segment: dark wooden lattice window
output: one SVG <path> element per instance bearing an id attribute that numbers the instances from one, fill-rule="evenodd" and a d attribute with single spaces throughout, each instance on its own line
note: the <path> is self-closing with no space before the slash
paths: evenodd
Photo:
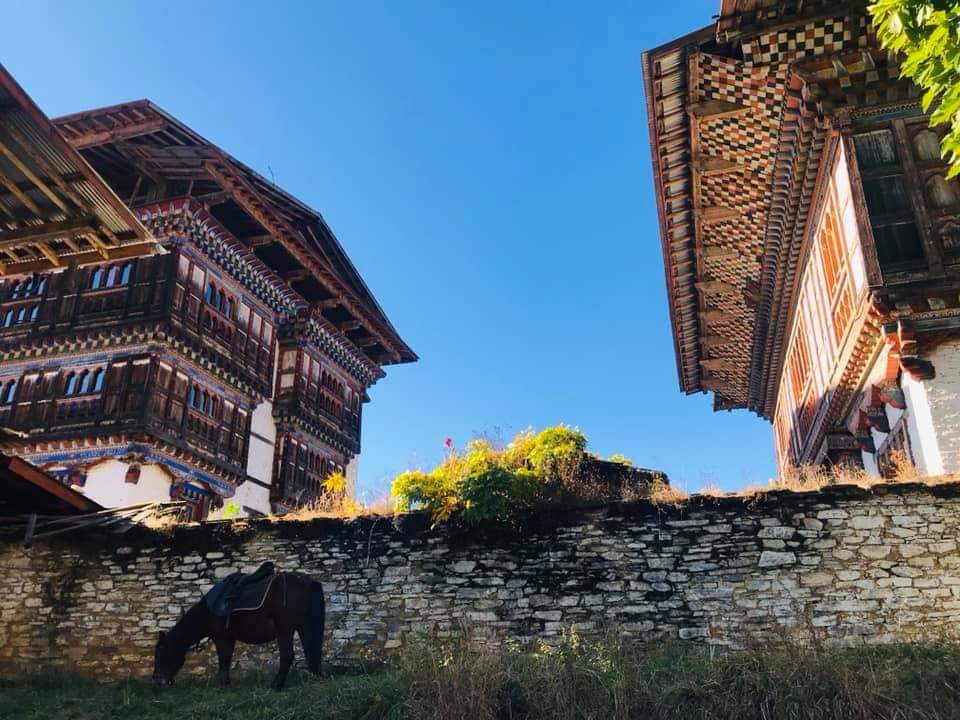
<path id="1" fill-rule="evenodd" d="M 893 269 L 913 267 L 924 264 L 925 256 L 906 184 L 907 182 L 892 130 L 884 129 L 855 135 L 853 140 L 866 203 L 877 252 L 878 261 L 882 269 Z"/>

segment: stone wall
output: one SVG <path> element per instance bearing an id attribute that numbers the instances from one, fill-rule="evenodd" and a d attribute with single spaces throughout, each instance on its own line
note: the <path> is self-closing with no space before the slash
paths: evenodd
<path id="1" fill-rule="evenodd" d="M 523 639 L 555 639 L 568 627 L 587 635 L 613 628 L 639 639 L 666 637 L 732 646 L 789 638 L 800 642 L 953 638 L 960 614 L 960 484 L 932 487 L 900 484 L 874 488 L 833 487 L 818 493 L 773 493 L 749 499 L 696 498 L 683 509 L 656 507 L 646 502 L 545 510 L 512 525 L 488 525 L 472 531 L 445 527 L 433 529 L 421 514 L 342 521 L 217 523 L 183 528 L 168 537 L 139 529 L 119 536 L 97 532 L 70 535 L 26 549 L 15 543 L 0 544 L 0 673 L 20 673 L 51 665 L 106 676 L 148 675 L 157 629 L 169 627 L 218 578 L 272 558 L 280 568 L 307 572 L 323 583 L 328 597 L 328 659 L 336 665 L 384 656 L 421 631 L 450 636 L 465 624 L 475 631 Z M 239 657 L 274 657 L 273 647 L 256 651 L 243 647 Z M 194 670 L 213 657 L 210 650 L 192 661 Z"/>

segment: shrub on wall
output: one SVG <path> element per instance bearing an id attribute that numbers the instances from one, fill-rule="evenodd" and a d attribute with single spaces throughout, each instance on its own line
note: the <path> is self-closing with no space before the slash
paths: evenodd
<path id="1" fill-rule="evenodd" d="M 581 465 L 587 456 L 587 439 L 580 430 L 563 425 L 557 425 L 538 432 L 527 430 L 517 434 L 505 448 L 498 449 L 487 439 L 476 439 L 469 442 L 461 453 L 452 449 L 445 459 L 429 473 L 419 470 L 405 472 L 394 479 L 391 491 L 397 511 L 420 509 L 429 511 L 435 523 L 446 521 L 456 513 L 466 524 L 475 524 L 488 519 L 506 519 L 513 513 L 540 501 L 576 498 Z"/>

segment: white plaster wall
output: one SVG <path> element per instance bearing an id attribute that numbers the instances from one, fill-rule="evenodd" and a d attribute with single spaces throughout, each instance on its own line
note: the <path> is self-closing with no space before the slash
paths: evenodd
<path id="1" fill-rule="evenodd" d="M 928 396 L 927 387 L 930 381 L 924 382 L 913 379 L 908 373 L 901 373 L 901 386 L 905 395 L 907 406 L 907 428 L 917 470 L 922 474 L 936 475 L 944 473 L 944 467 L 938 441 L 934 418 Z"/>
<path id="2" fill-rule="evenodd" d="M 142 465 L 139 481 L 135 484 L 126 483 L 124 478 L 129 464 L 111 458 L 91 468 L 87 475 L 86 485 L 80 489 L 85 495 L 106 508 L 126 506 L 150 502 L 170 502 L 170 476 L 158 465 Z"/>
<path id="3" fill-rule="evenodd" d="M 229 519 L 247 517 L 251 514 L 244 508 L 250 508 L 266 515 L 270 512 L 270 489 L 248 481 L 239 484 L 232 498 L 224 498 L 223 506 L 217 510 L 211 510 L 206 520 L 222 520 L 224 511 L 231 502 L 240 510 L 235 515 L 231 515 Z"/>
<path id="4" fill-rule="evenodd" d="M 358 475 L 358 471 L 360 456 L 356 455 L 348 463 L 345 470 L 345 475 L 347 482 L 346 493 L 347 497 L 356 498 L 356 492 Z"/>
<path id="5" fill-rule="evenodd" d="M 272 412 L 272 402 L 264 401 L 255 408 L 251 420 L 251 431 L 248 454 L 247 467 L 247 473 L 262 482 L 270 484 L 272 479 L 274 454 L 276 443 L 276 428 Z"/>
<path id="6" fill-rule="evenodd" d="M 932 363 L 935 371 L 935 377 L 922 383 L 925 389 L 940 459 L 940 473 L 951 473 L 960 472 L 960 341 L 952 341 L 940 345 L 924 357 Z"/>

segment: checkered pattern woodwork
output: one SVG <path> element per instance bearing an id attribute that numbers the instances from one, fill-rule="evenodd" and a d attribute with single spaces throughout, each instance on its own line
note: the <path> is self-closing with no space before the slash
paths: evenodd
<path id="1" fill-rule="evenodd" d="M 698 230 L 700 247 L 735 249 L 737 256 L 700 257 L 700 280 L 721 280 L 742 290 L 759 287 L 767 228 L 767 215 L 772 202 L 771 187 L 780 141 L 780 124 L 790 62 L 799 58 L 845 52 L 868 46 L 866 19 L 830 18 L 811 21 L 797 27 L 765 33 L 742 44 L 743 60 L 731 59 L 700 52 L 697 81 L 690 102 L 718 100 L 748 108 L 747 112 L 700 119 L 697 135 L 697 156 L 733 161 L 742 167 L 717 174 L 698 174 L 698 189 L 701 206 L 738 210 L 741 216 L 717 222 L 701 222 Z M 701 291 L 701 304 L 703 310 L 721 310 L 731 317 L 701 330 L 734 341 L 703 350 L 703 358 L 734 361 L 737 371 L 711 370 L 710 376 L 721 381 L 716 389 L 718 407 L 749 406 L 749 377 L 756 310 L 748 292 L 719 294 Z"/>

